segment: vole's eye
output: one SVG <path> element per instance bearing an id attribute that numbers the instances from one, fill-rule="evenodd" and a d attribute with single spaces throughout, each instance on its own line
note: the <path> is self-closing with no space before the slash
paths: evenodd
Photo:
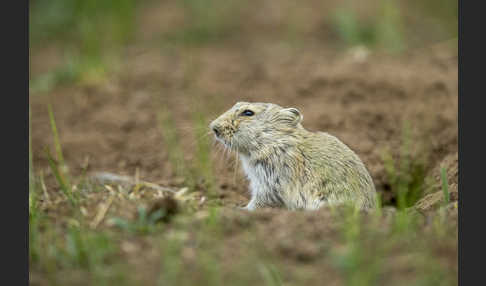
<path id="1" fill-rule="evenodd" d="M 254 112 L 250 110 L 245 110 L 240 114 L 243 116 L 253 116 L 254 114 Z"/>

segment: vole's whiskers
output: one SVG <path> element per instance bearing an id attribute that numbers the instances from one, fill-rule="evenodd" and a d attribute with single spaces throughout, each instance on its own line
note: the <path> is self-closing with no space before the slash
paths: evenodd
<path id="1" fill-rule="evenodd" d="M 218 158 L 218 164 L 222 165 L 221 164 L 223 159 L 223 164 L 224 162 L 224 150 L 222 146 L 220 145 L 222 144 L 215 144 L 216 146 Z M 213 143 L 217 143 L 216 141 Z"/>
<path id="2" fill-rule="evenodd" d="M 224 149 L 224 157 L 225 161 L 228 160 L 226 159 L 228 155 L 231 151 L 230 148 L 226 147 Z"/>
<path id="3" fill-rule="evenodd" d="M 236 153 L 235 156 L 235 161 L 233 178 L 233 182 L 236 186 L 236 176 L 238 168 L 238 152 L 234 152 Z"/>
<path id="4" fill-rule="evenodd" d="M 215 139 L 213 147 L 214 145 L 217 148 L 218 152 L 217 154 L 219 158 L 218 157 L 218 162 L 221 163 L 222 159 L 224 163 L 224 159 L 225 153 L 226 152 L 225 148 L 222 143 L 216 140 Z"/>

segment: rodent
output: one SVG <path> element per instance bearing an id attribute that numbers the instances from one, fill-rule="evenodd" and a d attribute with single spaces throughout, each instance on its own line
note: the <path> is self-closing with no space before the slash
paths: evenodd
<path id="1" fill-rule="evenodd" d="M 314 210 L 326 205 L 335 205 L 348 202 L 361 209 L 373 208 L 376 204 L 376 191 L 372 178 L 360 158 L 347 146 L 337 138 L 325 132 L 309 132 L 301 124 L 303 117 L 298 108 L 286 108 L 270 103 L 237 102 L 234 106 L 210 123 L 209 127 L 215 135 L 216 139 L 229 149 L 238 152 L 244 171 L 250 182 L 251 199 L 244 209 L 252 210 L 268 207 L 285 208 L 291 210 Z"/>

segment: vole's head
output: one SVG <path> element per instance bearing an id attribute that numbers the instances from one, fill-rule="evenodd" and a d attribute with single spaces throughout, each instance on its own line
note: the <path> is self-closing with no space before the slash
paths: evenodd
<path id="1" fill-rule="evenodd" d="M 290 139 L 288 137 L 298 129 L 302 129 L 301 122 L 303 117 L 297 108 L 284 108 L 275 104 L 267 103 L 260 103 L 238 102 L 230 109 L 224 113 L 212 122 L 209 127 L 214 133 L 217 140 L 221 142 L 228 148 L 244 153 L 248 153 L 262 148 L 269 144 L 283 143 Z"/>

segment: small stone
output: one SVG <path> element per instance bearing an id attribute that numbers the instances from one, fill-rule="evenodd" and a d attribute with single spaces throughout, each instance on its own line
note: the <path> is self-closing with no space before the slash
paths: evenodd
<path id="1" fill-rule="evenodd" d="M 167 196 L 165 197 L 154 201 L 148 209 L 148 214 L 149 216 L 156 212 L 157 211 L 162 210 L 163 214 L 163 216 L 158 221 L 169 222 L 173 216 L 179 212 L 179 206 L 177 201 L 171 196 Z"/>

